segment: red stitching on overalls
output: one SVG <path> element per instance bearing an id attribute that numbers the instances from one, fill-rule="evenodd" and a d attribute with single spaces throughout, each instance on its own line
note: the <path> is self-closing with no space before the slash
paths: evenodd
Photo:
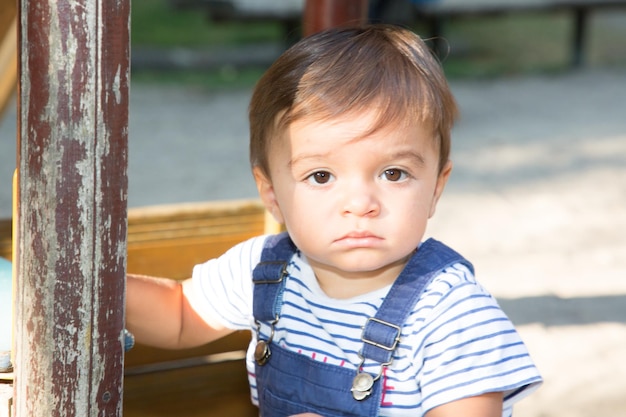
<path id="1" fill-rule="evenodd" d="M 386 374 L 387 368 L 385 367 L 383 368 L 382 377 L 383 390 L 382 394 L 381 403 L 382 406 L 391 406 L 394 404 L 391 402 L 386 402 L 385 400 L 386 394 L 388 390 L 390 391 L 394 390 L 395 387 L 387 384 L 388 380 Z"/>

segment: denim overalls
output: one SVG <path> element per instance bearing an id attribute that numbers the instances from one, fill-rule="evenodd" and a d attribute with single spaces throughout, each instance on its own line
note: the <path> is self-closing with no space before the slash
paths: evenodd
<path id="1" fill-rule="evenodd" d="M 367 320 L 362 333 L 363 344 L 360 355 L 364 360 L 380 364 L 380 373 L 376 375 L 313 360 L 307 356 L 283 348 L 272 341 L 274 324 L 279 320 L 282 303 L 282 295 L 288 275 L 286 268 L 297 249 L 286 233 L 268 238 L 259 263 L 253 272 L 254 290 L 253 313 L 258 326 L 269 330 L 269 337 L 263 337 L 257 329 L 256 363 L 255 368 L 261 417 L 279 417 L 308 412 L 318 413 L 325 417 L 346 416 L 378 416 L 382 395 L 382 384 L 379 380 L 385 366 L 390 364 L 401 334 L 401 327 L 412 310 L 426 285 L 443 269 L 457 263 L 462 263 L 472 270 L 472 265 L 460 255 L 440 242 L 430 239 L 423 243 L 411 258 L 390 289 L 388 294 L 374 317 Z"/>

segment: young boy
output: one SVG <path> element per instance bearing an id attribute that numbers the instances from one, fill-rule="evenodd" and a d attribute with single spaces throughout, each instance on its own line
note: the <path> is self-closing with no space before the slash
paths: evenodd
<path id="1" fill-rule="evenodd" d="M 257 237 L 236 246 L 221 257 L 195 267 L 192 278 L 182 283 L 144 277 L 128 276 L 127 326 L 140 342 L 168 348 L 189 347 L 207 343 L 238 329 L 249 329 L 253 333 L 247 361 L 253 401 L 259 405 L 262 417 L 272 417 L 311 413 L 326 416 L 509 416 L 512 404 L 535 389 L 542 381 L 515 329 L 491 295 L 475 282 L 471 264 L 451 249 L 434 240 L 421 240 L 450 174 L 450 131 L 458 109 L 440 68 L 422 41 L 410 31 L 390 26 L 370 26 L 359 28 L 334 29 L 306 38 L 283 54 L 259 81 L 250 103 L 251 165 L 260 196 L 272 216 L 286 227 L 286 234 Z"/>

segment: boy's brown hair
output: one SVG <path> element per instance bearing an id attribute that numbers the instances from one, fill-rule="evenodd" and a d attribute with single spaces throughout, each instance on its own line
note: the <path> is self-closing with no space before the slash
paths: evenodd
<path id="1" fill-rule="evenodd" d="M 419 37 L 409 30 L 389 25 L 370 25 L 360 27 L 331 29 L 305 38 L 281 55 L 257 83 L 249 107 L 250 141 L 250 158 L 252 166 L 260 168 L 269 179 L 269 170 L 267 154 L 269 143 L 293 122 L 304 117 L 312 117 L 316 120 L 329 120 L 352 113 L 359 113 L 374 109 L 379 110 L 379 117 L 372 131 L 388 126 L 418 121 L 431 127 L 440 152 L 439 169 L 443 168 L 449 158 L 451 129 L 458 112 L 457 107 L 439 63 Z"/>

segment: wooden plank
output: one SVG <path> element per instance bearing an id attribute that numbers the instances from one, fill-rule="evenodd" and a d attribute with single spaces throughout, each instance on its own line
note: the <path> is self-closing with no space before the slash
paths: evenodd
<path id="1" fill-rule="evenodd" d="M 8 104 L 12 95 L 15 90 L 17 82 L 17 2 L 14 0 L 0 0 L 0 118 Z M 0 138 L 5 140 L 8 138 Z"/>
<path id="2" fill-rule="evenodd" d="M 178 369 L 154 374 L 125 376 L 124 417 L 167 417 L 171 416 L 204 417 L 209 415 L 213 417 L 258 417 L 258 409 L 251 404 L 246 370 L 243 360 L 221 362 L 209 365 Z"/>
<path id="3" fill-rule="evenodd" d="M 128 229 L 128 263 L 127 270 L 131 273 L 135 273 L 179 279 L 189 278 L 194 265 L 218 256 L 234 245 L 254 236 L 265 233 L 265 220 L 264 209 L 259 200 L 237 200 L 231 201 L 157 206 L 129 210 Z"/>
<path id="4" fill-rule="evenodd" d="M 0 256 L 6 259 L 11 260 L 12 250 L 12 219 L 0 219 Z"/>
<path id="5" fill-rule="evenodd" d="M 16 88 L 17 78 L 17 19 L 15 16 L 15 10 L 8 7 L 5 12 L 4 8 L 0 14 L 4 18 L 0 19 L 0 34 L 0 116 L 2 115 L 12 96 Z M 5 18 L 13 15 L 12 21 Z"/>
<path id="6" fill-rule="evenodd" d="M 176 350 L 172 350 L 160 349 L 138 344 L 132 349 L 126 353 L 125 362 L 126 372 L 133 373 L 135 368 L 142 366 L 198 357 L 227 352 L 240 351 L 244 351 L 247 347 L 250 340 L 250 332 L 239 331 L 205 346 L 192 349 Z"/>

